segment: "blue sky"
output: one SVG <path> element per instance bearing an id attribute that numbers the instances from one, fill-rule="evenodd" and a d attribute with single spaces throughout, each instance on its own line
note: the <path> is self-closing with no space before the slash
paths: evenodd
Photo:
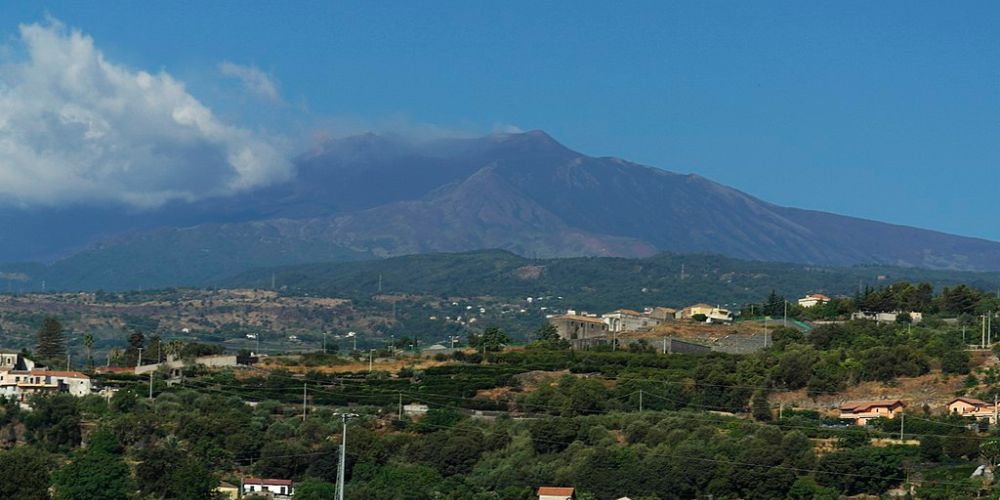
<path id="1" fill-rule="evenodd" d="M 1000 4 L 993 2 L 934 3 L 930 2 L 555 2 L 240 2 L 103 2 L 95 9 L 82 2 L 6 3 L 0 26 L 9 46 L 17 47 L 20 23 L 44 23 L 47 14 L 90 37 L 106 59 L 129 69 L 168 73 L 225 122 L 245 129 L 296 136 L 364 128 L 404 128 L 485 133 L 505 126 L 545 130 L 570 147 L 589 154 L 617 156 L 679 172 L 694 172 L 779 204 L 826 211 L 1000 240 L 997 194 L 1000 179 Z M 261 71 L 281 96 L 267 99 L 234 93 L 218 69 L 223 62 Z"/>

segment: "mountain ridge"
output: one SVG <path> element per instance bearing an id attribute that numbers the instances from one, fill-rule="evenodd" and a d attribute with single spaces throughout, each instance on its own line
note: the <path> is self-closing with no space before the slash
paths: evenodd
<path id="1" fill-rule="evenodd" d="M 107 207 L 54 212 L 49 221 L 43 212 L 18 217 L 19 212 L 0 213 L 13 229 L 0 237 L 0 259 L 21 261 L 34 260 L 15 253 L 21 241 L 39 255 L 61 257 L 49 266 L 81 277 L 134 273 L 145 286 L 202 284 L 257 267 L 324 261 L 364 259 L 433 252 L 458 252 L 497 247 L 531 257 L 621 256 L 646 257 L 662 251 L 678 253 L 716 253 L 742 259 L 838 266 L 873 264 L 976 271 L 1000 270 L 1000 243 L 819 211 L 779 206 L 696 174 L 682 174 L 613 157 L 593 157 L 570 150 L 543 131 L 414 142 L 395 137 L 370 134 L 329 141 L 297 159 L 298 175 L 291 181 L 231 197 L 171 206 L 157 212 L 115 214 L 105 226 L 94 221 L 111 212 Z M 31 234 L 50 234 L 45 225 L 69 227 L 62 251 L 57 236 L 32 241 Z M 78 286 L 98 287 L 112 283 L 97 278 L 79 281 Z M 173 274 L 159 271 L 165 264 L 184 268 Z"/>

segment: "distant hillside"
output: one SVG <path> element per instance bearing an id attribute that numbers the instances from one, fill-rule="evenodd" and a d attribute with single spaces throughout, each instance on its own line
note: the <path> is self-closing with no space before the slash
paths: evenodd
<path id="1" fill-rule="evenodd" d="M 45 269 L 32 268 L 29 282 L 63 288 L 122 288 L 206 285 L 258 267 L 498 248 L 531 258 L 595 256 L 646 257 L 662 252 L 719 254 L 749 260 L 791 262 L 824 266 L 879 265 L 1000 272 L 1000 243 L 819 212 L 777 206 L 699 176 L 680 174 L 615 158 L 598 158 L 572 151 L 539 130 L 520 134 L 495 134 L 480 138 L 439 140 L 418 144 L 372 134 L 331 141 L 298 159 L 295 179 L 234 197 L 173 204 L 158 211 L 130 212 L 109 207 L 35 210 L 0 209 L 0 261 L 55 261 Z M 27 271 L 21 266 L 7 266 L 0 271 Z"/>
<path id="2" fill-rule="evenodd" d="M 624 306 L 659 305 L 681 306 L 698 301 L 739 304 L 761 300 L 774 289 L 792 299 L 810 292 L 822 292 L 832 295 L 853 295 L 860 285 L 877 287 L 898 281 L 929 282 L 939 287 L 965 283 L 988 291 L 1000 286 L 1000 273 L 977 273 L 880 266 L 833 268 L 781 263 L 747 261 L 715 255 L 688 255 L 662 254 L 642 259 L 604 258 L 527 259 L 504 251 L 478 251 L 465 253 L 418 255 L 370 261 L 292 266 L 249 272 L 221 284 L 227 286 L 270 287 L 272 278 L 279 288 L 290 293 L 304 293 L 365 300 L 378 292 L 380 280 L 383 293 L 422 294 L 443 296 L 489 296 L 519 298 L 545 296 L 561 296 L 565 305 L 601 311 Z"/>

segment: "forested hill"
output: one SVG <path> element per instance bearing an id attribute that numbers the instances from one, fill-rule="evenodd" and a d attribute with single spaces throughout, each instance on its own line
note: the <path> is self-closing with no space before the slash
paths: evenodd
<path id="1" fill-rule="evenodd" d="M 451 296 L 495 296 L 499 297 L 562 296 L 566 303 L 577 307 L 604 310 L 631 304 L 683 305 L 701 301 L 712 303 L 743 303 L 760 299 L 775 289 L 789 298 L 812 292 L 821 292 L 830 295 L 853 295 L 861 286 L 878 287 L 899 281 L 928 282 L 938 288 L 964 283 L 987 291 L 1000 287 L 1000 273 L 977 273 L 880 266 L 836 268 L 783 263 L 748 261 L 714 255 L 681 255 L 666 253 L 639 259 L 596 257 L 553 259 L 528 259 L 503 251 L 493 250 L 462 253 L 415 255 L 371 261 L 301 265 L 259 270 L 243 274 L 220 284 L 228 286 L 269 288 L 272 284 L 288 293 L 304 293 L 363 299 L 381 292 Z"/>

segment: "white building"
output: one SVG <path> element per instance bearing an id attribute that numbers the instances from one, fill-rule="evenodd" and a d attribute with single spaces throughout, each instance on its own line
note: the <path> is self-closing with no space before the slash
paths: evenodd
<path id="1" fill-rule="evenodd" d="M 0 371 L 0 395 L 7 397 L 14 397 L 21 402 L 25 402 L 32 396 L 36 394 L 66 392 L 77 397 L 86 396 L 92 392 L 92 381 L 88 376 L 80 372 L 70 371 L 55 371 L 35 369 L 36 370 L 10 370 Z"/>
<path id="2" fill-rule="evenodd" d="M 798 305 L 804 308 L 809 308 L 824 304 L 830 302 L 831 299 L 827 296 L 822 294 L 817 293 L 815 294 L 810 294 L 798 299 Z"/>
<path id="3" fill-rule="evenodd" d="M 250 478 L 243 479 L 241 488 L 244 497 L 252 494 L 261 495 L 269 495 L 277 499 L 286 499 L 291 498 L 294 494 L 293 480 L 277 479 Z"/>
<path id="4" fill-rule="evenodd" d="M 608 325 L 608 330 L 612 332 L 631 332 L 660 325 L 661 321 L 655 318 L 650 315 L 641 313 L 637 311 L 625 309 L 619 309 L 602 315 L 602 321 Z"/>

